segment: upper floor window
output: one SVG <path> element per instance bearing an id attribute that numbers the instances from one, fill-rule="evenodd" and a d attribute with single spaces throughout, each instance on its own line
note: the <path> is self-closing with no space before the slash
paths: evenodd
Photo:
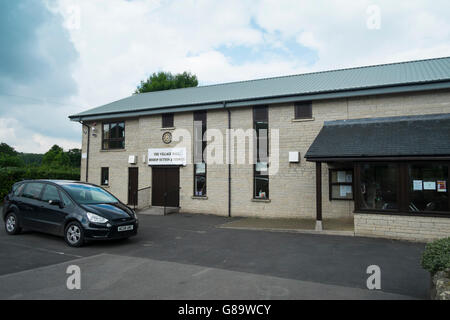
<path id="1" fill-rule="evenodd" d="M 170 128 L 174 127 L 174 114 L 172 113 L 165 113 L 167 114 L 162 114 L 162 128 Z"/>
<path id="2" fill-rule="evenodd" d="M 312 102 L 297 102 L 299 103 L 295 103 L 294 107 L 295 111 L 295 119 L 311 119 L 312 117 Z"/>
<path id="3" fill-rule="evenodd" d="M 109 149 L 124 149 L 125 145 L 125 122 L 112 122 L 110 123 L 103 123 L 102 145 L 102 149 L 106 150 Z"/>

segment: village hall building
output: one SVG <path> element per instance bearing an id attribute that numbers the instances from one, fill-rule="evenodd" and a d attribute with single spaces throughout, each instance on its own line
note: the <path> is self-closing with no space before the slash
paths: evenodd
<path id="1" fill-rule="evenodd" d="M 82 124 L 82 153 L 81 180 L 100 185 L 131 206 L 176 208 L 182 213 L 200 213 L 227 216 L 274 218 L 315 218 L 317 231 L 321 229 L 323 218 L 353 218 L 355 235 L 424 241 L 450 236 L 450 57 L 440 58 L 311 73 L 137 94 L 69 117 Z M 211 128 L 224 135 L 224 146 L 231 139 L 228 133 L 234 129 L 254 129 L 256 133 L 267 132 L 265 141 L 271 154 L 272 132 L 278 131 L 278 171 L 272 175 L 267 175 L 267 162 L 257 158 L 255 163 L 209 163 L 203 159 L 193 161 L 193 153 L 179 147 L 179 142 L 174 135 L 179 128 L 192 134 L 192 145 L 200 139 L 203 150 L 212 142 L 201 136 Z M 194 123 L 200 123 L 200 130 L 194 130 Z M 236 145 L 223 152 L 236 151 Z M 262 148 L 259 141 L 254 149 Z"/>

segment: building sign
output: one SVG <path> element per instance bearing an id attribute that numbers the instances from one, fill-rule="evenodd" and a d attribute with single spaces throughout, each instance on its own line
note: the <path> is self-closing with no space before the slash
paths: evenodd
<path id="1" fill-rule="evenodd" d="M 152 166 L 159 165 L 186 165 L 186 148 L 156 148 L 154 149 L 148 149 L 148 165 Z"/>

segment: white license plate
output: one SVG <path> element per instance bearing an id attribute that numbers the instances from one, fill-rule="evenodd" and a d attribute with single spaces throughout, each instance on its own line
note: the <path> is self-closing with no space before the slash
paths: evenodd
<path id="1" fill-rule="evenodd" d="M 134 226 L 132 225 L 127 225 L 125 226 L 119 226 L 118 229 L 119 233 L 121 231 L 126 231 L 133 230 Z"/>

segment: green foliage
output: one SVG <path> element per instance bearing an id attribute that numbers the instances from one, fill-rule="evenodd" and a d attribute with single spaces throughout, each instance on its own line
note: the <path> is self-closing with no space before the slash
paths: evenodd
<path id="1" fill-rule="evenodd" d="M 173 75 L 172 73 L 168 72 L 157 72 L 159 73 L 154 73 L 145 81 L 141 81 L 140 85 L 136 89 L 135 93 L 140 93 L 158 91 L 173 89 L 190 87 L 194 87 L 198 86 L 198 81 L 197 76 L 188 72 L 184 72 L 180 74 Z"/>
<path id="2" fill-rule="evenodd" d="M 0 143 L 0 203 L 3 202 L 3 198 L 10 190 L 14 183 L 22 180 L 43 179 L 56 179 L 79 180 L 80 176 L 81 153 L 81 149 L 72 149 L 65 153 L 60 146 L 54 145 L 46 154 L 34 154 L 18 153 L 11 147 L 5 143 Z"/>
<path id="3" fill-rule="evenodd" d="M 23 161 L 19 156 L 17 151 L 12 147 L 5 143 L 0 143 L 0 167 L 21 167 L 24 165 Z"/>
<path id="4" fill-rule="evenodd" d="M 433 274 L 439 271 L 443 271 L 450 268 L 450 236 L 449 238 L 441 239 L 437 240 L 426 245 L 426 247 L 422 257 L 422 267 L 428 271 Z"/>
<path id="5" fill-rule="evenodd" d="M 80 179 L 80 168 L 59 168 L 37 167 L 25 167 L 23 168 L 0 168 L 0 202 L 2 202 L 4 197 L 11 189 L 12 185 L 16 182 L 23 180 L 34 179 L 55 179 L 78 180 Z"/>
<path id="6" fill-rule="evenodd" d="M 17 155 L 17 151 L 12 147 L 5 143 L 0 143 L 0 155 L 6 155 L 15 156 Z"/>
<path id="7" fill-rule="evenodd" d="M 71 167 L 80 168 L 81 166 L 81 149 L 70 149 L 67 153 L 67 154 L 69 158 L 69 162 Z"/>
<path id="8" fill-rule="evenodd" d="M 19 157 L 21 158 L 24 163 L 25 166 L 39 166 L 42 164 L 43 154 L 27 153 L 19 153 Z"/>
<path id="9" fill-rule="evenodd" d="M 70 159 L 68 155 L 64 152 L 62 148 L 57 145 L 53 145 L 51 149 L 45 153 L 42 160 L 42 164 L 43 166 L 52 167 L 69 167 L 70 165 Z"/>

